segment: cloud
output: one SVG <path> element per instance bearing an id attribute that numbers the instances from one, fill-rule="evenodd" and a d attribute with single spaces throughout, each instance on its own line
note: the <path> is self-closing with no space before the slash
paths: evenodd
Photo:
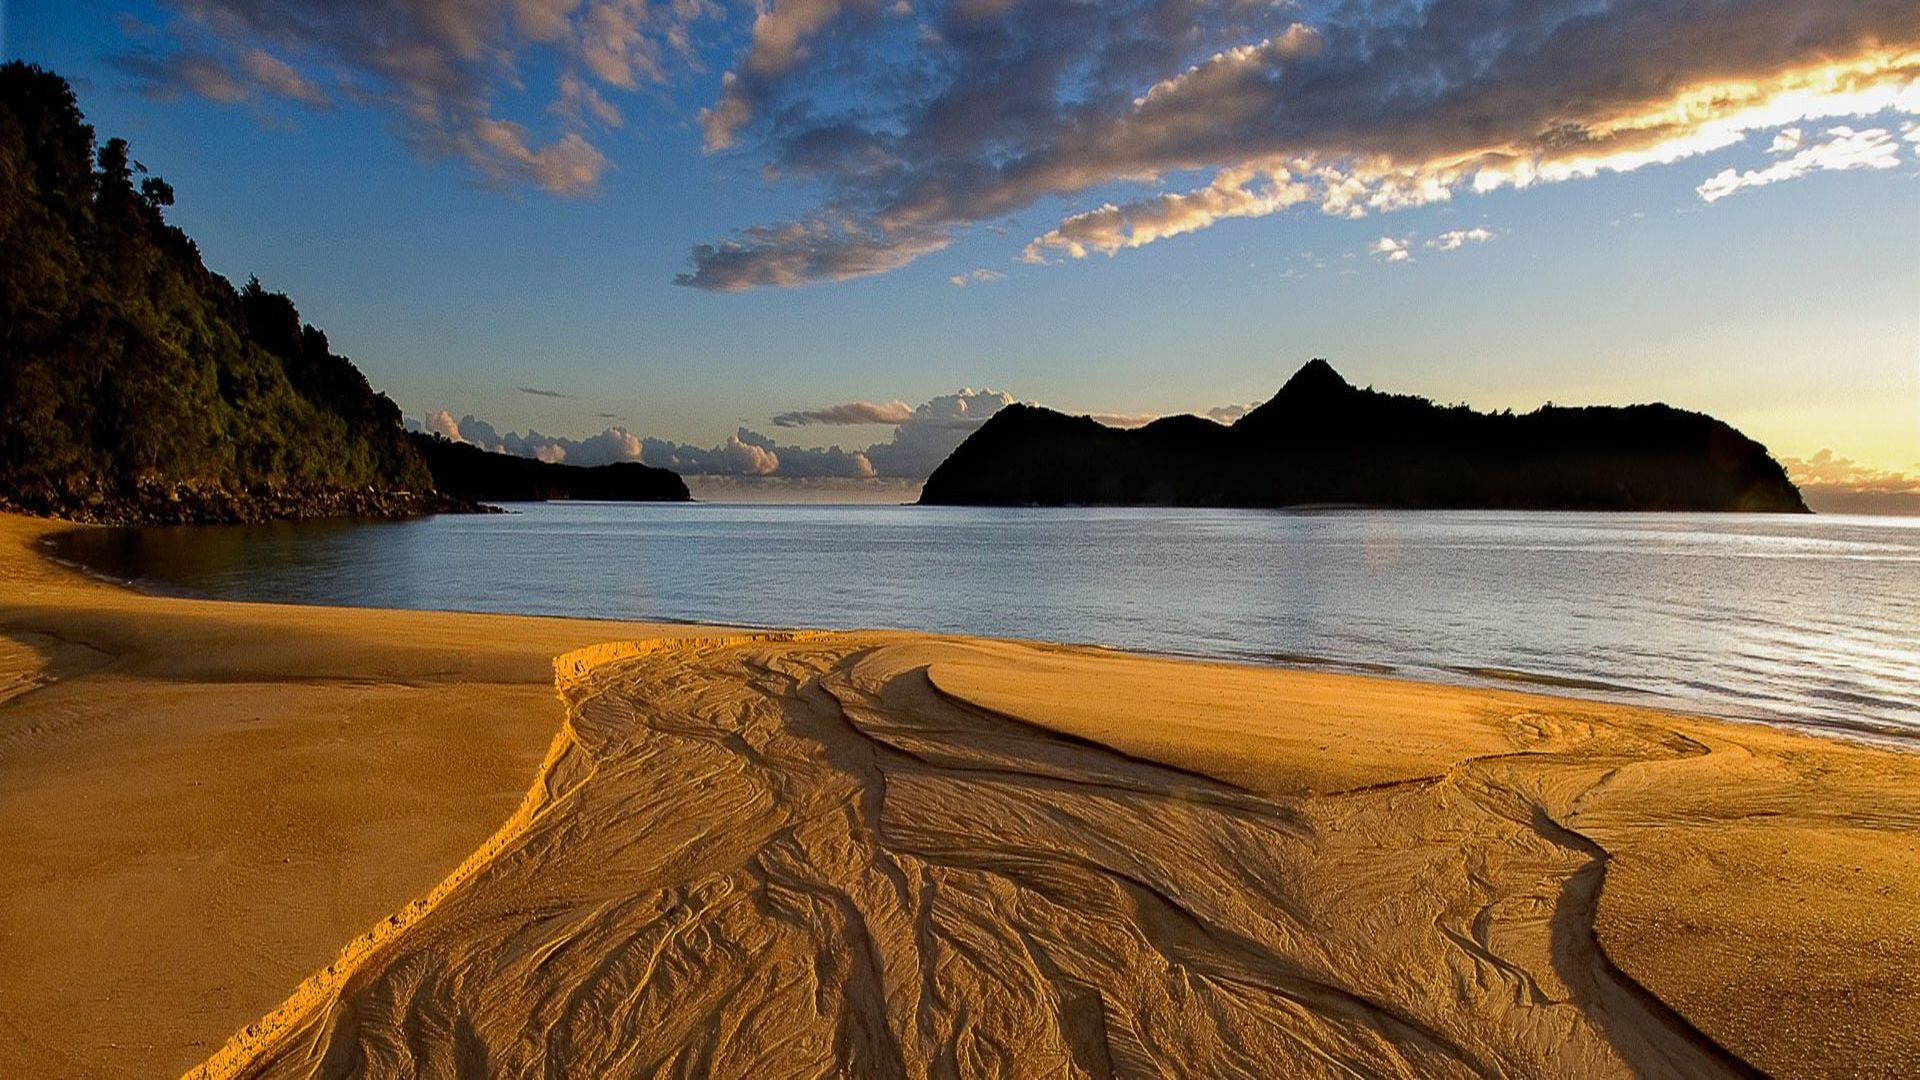
<path id="1" fill-rule="evenodd" d="M 1809 459 L 1782 458 L 1781 462 L 1811 508 L 1818 512 L 1915 515 L 1920 513 L 1920 463 L 1915 463 L 1909 472 L 1880 469 L 1861 465 L 1852 459 L 1837 457 L 1831 449 L 1822 449 Z"/>
<path id="2" fill-rule="evenodd" d="M 742 426 L 719 446 L 709 449 L 652 438 L 644 439 L 640 459 L 647 464 L 671 469 L 685 476 L 777 476 L 791 478 L 826 478 L 859 479 L 875 477 L 876 471 L 864 453 L 835 446 L 820 448 L 779 445 L 772 439 Z"/>
<path id="3" fill-rule="evenodd" d="M 1078 260 L 1093 251 L 1112 257 L 1117 252 L 1202 229 L 1226 218 L 1263 216 L 1308 200 L 1312 191 L 1306 184 L 1288 181 L 1283 170 L 1277 175 L 1233 168 L 1222 172 L 1206 188 L 1183 194 L 1167 193 L 1123 208 L 1110 203 L 1095 210 L 1072 216 L 1031 242 L 1022 254 L 1024 262 L 1043 263 L 1046 249 L 1057 249 Z"/>
<path id="4" fill-rule="evenodd" d="M 1410 261 L 1412 257 L 1409 250 L 1408 240 L 1382 236 L 1369 248 L 1370 252 L 1390 263 Z"/>
<path id="5" fill-rule="evenodd" d="M 263 96 L 259 88 L 249 84 L 223 60 L 200 53 L 183 51 L 165 57 L 148 52 L 125 54 L 114 59 L 122 70 L 135 77 L 143 94 L 155 100 L 169 101 L 192 95 L 227 104 L 258 102 Z"/>
<path id="6" fill-rule="evenodd" d="M 554 463 L 592 466 L 642 459 L 643 440 L 623 427 L 609 427 L 599 434 L 580 439 L 548 436 L 531 429 L 524 434 L 499 432 L 492 424 L 468 414 L 456 421 L 449 410 L 439 410 L 426 415 L 423 426 L 426 431 L 492 451 Z"/>
<path id="7" fill-rule="evenodd" d="M 598 435 L 578 439 L 546 435 L 536 431 L 501 433 L 494 425 L 469 414 L 458 419 L 448 410 L 433 411 L 412 426 L 492 451 L 552 462 L 589 466 L 637 460 L 689 476 L 763 476 L 856 479 L 879 477 L 923 480 L 980 424 L 1014 400 L 1009 393 L 963 389 L 910 408 L 903 402 L 855 402 L 775 416 L 777 425 L 886 423 L 896 426 L 889 438 L 862 449 L 785 445 L 742 426 L 718 446 L 708 447 L 637 435 L 624 427 L 609 427 Z"/>
<path id="8" fill-rule="evenodd" d="M 429 413 L 422 420 L 409 422 L 409 430 L 418 430 L 442 436 L 457 441 L 462 441 L 457 424 L 450 411 L 442 409 Z"/>
<path id="9" fill-rule="evenodd" d="M 974 430 L 994 414 L 1014 401 L 1012 395 L 1000 391 L 963 389 L 954 393 L 933 398 L 915 408 L 912 416 L 899 424 L 889 440 L 868 446 L 866 453 L 879 475 L 891 477 L 925 478 Z"/>
<path id="10" fill-rule="evenodd" d="M 257 47 L 240 47 L 215 53 L 187 47 L 167 54 L 148 48 L 111 58 L 121 70 L 133 76 L 144 95 L 157 100 L 177 100 L 188 95 L 223 103 L 260 105 L 272 99 L 283 99 L 318 108 L 328 108 L 333 103 L 321 87 L 275 55 Z M 123 34 L 138 41 L 152 40 L 159 32 L 137 19 L 121 25 Z"/>
<path id="11" fill-rule="evenodd" d="M 872 16 L 878 6 L 870 1 L 849 3 L 838 0 L 771 0 L 760 7 L 752 26 L 750 44 L 741 68 L 724 74 L 720 100 L 699 115 L 704 147 L 710 152 L 732 146 L 740 129 L 748 124 L 777 79 L 811 56 L 808 41 L 846 11 Z"/>
<path id="12" fill-rule="evenodd" d="M 536 396 L 560 399 L 574 399 L 576 395 L 553 390 L 527 386 L 520 386 L 516 388 L 520 393 Z"/>
<path id="13" fill-rule="evenodd" d="M 1150 413 L 1088 413 L 1089 418 L 1107 427 L 1122 428 L 1138 428 L 1161 418 L 1165 414 L 1149 412 Z"/>
<path id="14" fill-rule="evenodd" d="M 717 471 L 732 475 L 770 475 L 778 471 L 781 463 L 778 454 L 770 448 L 746 441 L 737 434 L 729 437 L 716 452 L 726 467 Z"/>
<path id="15" fill-rule="evenodd" d="M 647 3 L 628 0 L 278 0 L 164 0 L 171 13 L 166 44 L 116 58 L 147 95 L 162 99 L 188 95 L 261 107 L 284 101 L 325 108 L 340 101 L 381 106 L 407 144 L 423 158 L 462 158 L 484 183 L 500 187 L 527 185 L 561 196 L 589 195 L 610 166 L 605 154 L 587 138 L 591 128 L 621 126 L 621 113 L 605 94 L 667 83 L 671 69 L 696 67 L 690 34 L 694 25 L 722 14 L 713 0 Z M 503 103 L 544 96 L 555 129 L 542 134 L 499 113 Z M 548 64 L 556 71 L 551 91 L 525 84 L 522 72 Z"/>
<path id="16" fill-rule="evenodd" d="M 1016 399 L 1003 391 L 962 389 L 911 407 L 901 401 L 880 402 L 854 401 L 811 410 L 797 410 L 772 417 L 775 426 L 893 424 L 891 436 L 861 449 L 786 445 L 743 426 L 718 445 L 710 447 L 636 435 L 624 427 L 610 427 L 598 435 L 577 439 L 544 435 L 536 431 L 500 433 L 492 424 L 469 415 L 456 420 L 450 410 L 435 411 L 407 425 L 498 452 L 575 465 L 595 465 L 636 460 L 690 477 L 758 477 L 800 480 L 924 480 L 977 428 Z M 1110 427 L 1133 428 L 1150 423 L 1166 413 L 1095 413 L 1090 418 Z M 1255 406 L 1234 404 L 1208 409 L 1206 417 L 1230 424 Z"/>
<path id="17" fill-rule="evenodd" d="M 720 476 L 694 476 L 686 479 L 694 499 L 705 501 L 804 503 L 853 503 L 897 505 L 916 501 L 923 479 L 758 476 L 750 477 Z"/>
<path id="18" fill-rule="evenodd" d="M 957 287 L 964 287 L 970 283 L 985 283 L 1004 279 L 1004 274 L 985 268 L 977 268 L 968 273 L 952 275 L 949 279 L 950 283 Z"/>
<path id="19" fill-rule="evenodd" d="M 691 269 L 676 276 L 675 284 L 716 292 L 738 292 L 766 286 L 786 287 L 843 280 L 887 272 L 949 244 L 950 236 L 920 230 L 859 232 L 822 220 L 743 229 L 736 238 L 717 245 L 697 245 L 688 256 Z"/>
<path id="20" fill-rule="evenodd" d="M 1804 459 L 1782 458 L 1781 462 L 1795 483 L 1803 487 L 1825 487 L 1860 493 L 1887 494 L 1920 494 L 1920 465 L 1916 465 L 1916 473 L 1907 473 L 1864 466 L 1851 459 L 1836 456 L 1831 449 L 1821 449 L 1813 457 Z"/>
<path id="21" fill-rule="evenodd" d="M 843 403 L 819 409 L 790 411 L 773 416 L 770 421 L 777 427 L 795 427 L 819 424 L 825 425 L 881 424 L 894 426 L 912 419 L 915 409 L 902 400 L 882 403 L 859 401 Z"/>
<path id="22" fill-rule="evenodd" d="M 1761 169 L 1742 171 L 1728 168 L 1703 182 L 1696 190 L 1701 200 L 1711 203 L 1744 189 L 1763 186 L 1798 178 L 1815 171 L 1896 168 L 1900 162 L 1898 142 L 1888 130 L 1879 128 L 1858 131 L 1846 126 L 1836 126 L 1828 130 L 1826 141 L 1802 147 L 1802 133 L 1796 128 L 1777 135 L 1770 151 L 1777 154 L 1793 151 L 1792 155 Z"/>
<path id="23" fill-rule="evenodd" d="M 770 174 L 819 192 L 819 205 L 790 223 L 754 226 L 727 242 L 695 248 L 684 284 L 729 289 L 792 285 L 884 272 L 942 247 L 968 226 L 996 222 L 1042 201 L 1104 196 L 1035 236 L 1022 253 L 1032 261 L 1118 253 L 1234 219 L 1310 205 L 1327 214 L 1357 218 L 1497 190 L 1625 172 L 1721 151 L 1758 134 L 1889 111 L 1920 115 L 1920 25 L 1908 0 L 1812 5 L 1796 0 L 1701 4 L 1688 0 L 1563 0 L 1463 4 L 1368 0 L 1314 7 L 1202 0 L 968 0 L 915 7 L 913 18 L 887 18 L 876 5 L 824 0 L 771 0 L 703 122 L 709 149 L 755 147 Z M 1139 198 L 1107 192 L 1145 187 Z"/>
<path id="24" fill-rule="evenodd" d="M 1495 234 L 1486 228 L 1477 226 L 1472 228 L 1453 230 L 1443 233 L 1426 241 L 1425 246 L 1430 249 L 1442 252 L 1450 252 L 1470 243 L 1476 244 L 1489 242 L 1495 238 Z"/>

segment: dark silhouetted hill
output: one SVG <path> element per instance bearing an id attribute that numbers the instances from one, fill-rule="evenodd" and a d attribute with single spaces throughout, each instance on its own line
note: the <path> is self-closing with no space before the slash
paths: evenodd
<path id="1" fill-rule="evenodd" d="M 1002 505 L 1136 504 L 1271 507 L 1325 504 L 1415 508 L 1469 508 L 1806 512 L 1799 492 L 1764 447 L 1710 416 L 1657 404 L 1622 407 L 1546 407 L 1521 415 L 1439 406 L 1426 399 L 1352 387 L 1322 359 L 1302 367 L 1272 399 L 1228 427 L 1192 416 L 1166 417 L 1137 429 L 1117 429 L 1036 406 L 1014 405 L 1000 411 L 969 437 L 927 480 L 920 502 L 927 504 Z"/>
<path id="2" fill-rule="evenodd" d="M 433 434 L 413 433 L 412 440 L 426 461 L 437 490 L 468 500 L 494 502 L 569 500 L 619 501 L 688 501 L 689 490 L 677 473 L 632 461 L 589 467 L 546 462 L 489 451 Z"/>

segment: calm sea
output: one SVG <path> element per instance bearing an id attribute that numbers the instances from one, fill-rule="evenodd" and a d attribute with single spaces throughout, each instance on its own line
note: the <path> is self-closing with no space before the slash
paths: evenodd
<path id="1" fill-rule="evenodd" d="M 402 522 L 84 531 L 69 535 L 58 554 L 99 571 L 165 592 L 235 599 L 843 628 L 892 627 L 1102 644 L 1154 651 L 1508 685 L 1518 680 L 1549 689 L 1736 717 L 1920 737 L 1920 519 L 1706 515 L 1224 511 L 1164 509 L 984 509 L 846 506 L 541 504 L 499 516 L 450 516 Z"/>

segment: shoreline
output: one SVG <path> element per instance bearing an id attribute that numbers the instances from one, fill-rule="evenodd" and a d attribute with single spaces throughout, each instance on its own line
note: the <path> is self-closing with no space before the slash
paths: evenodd
<path id="1" fill-rule="evenodd" d="M 1378 814 L 1408 815 L 1415 832 L 1381 834 L 1421 861 L 1452 857 L 1414 836 L 1460 814 L 1482 821 L 1492 850 L 1541 844 L 1591 891 L 1543 901 L 1557 911 L 1586 894 L 1596 954 L 1671 1010 L 1780 1073 L 1848 1051 L 1820 1032 L 1847 1032 L 1862 1063 L 1920 1053 L 1899 1031 L 1853 1032 L 1865 1015 L 1892 1029 L 1920 1018 L 1909 982 L 1920 941 L 1886 939 L 1902 894 L 1911 897 L 1920 820 L 1920 765 L 1848 740 L 1573 698 L 1060 646 L 897 632 L 840 632 L 674 649 L 656 664 L 606 653 L 603 642 L 695 637 L 696 625 L 179 600 L 102 583 L 45 559 L 42 523 L 0 517 L 0 563 L 22 586 L 0 606 L 10 676 L 0 683 L 0 731 L 11 814 L 32 826 L 7 855 L 23 872 L 0 901 L 9 972 L 0 986 L 0 1062 L 19 1072 L 143 1073 L 191 1067 L 341 958 L 343 944 L 443 891 L 463 907 L 487 904 L 509 866 L 485 856 L 489 844 L 539 790 L 555 745 L 585 708 L 634 707 L 620 680 L 694 679 L 734 709 L 759 701 L 731 671 L 802 669 L 841 700 L 846 723 L 876 745 L 890 792 L 984 782 L 888 747 L 929 747 L 950 724 L 987 725 L 939 754 L 1038 753 L 1095 832 L 1129 827 L 1074 786 L 1093 772 L 1119 770 L 1155 817 L 1217 805 L 1228 837 L 1276 814 L 1368 830 Z M 1499 973 L 1503 962 L 1574 988 L 1590 975 L 1526 968 L 1528 920 L 1501 903 L 1463 946 L 1406 941 L 1403 963 Z M 1472 780 L 1569 814 L 1601 856 L 1453 800 L 1452 786 Z M 1547 995 L 1531 1007 L 1487 1013 L 1488 1033 L 1454 1033 L 1526 1073 L 1534 1011 L 1587 1025 L 1597 997 L 1567 1013 Z M 1348 893 L 1407 885 L 1287 830 L 1271 842 L 1302 845 L 1292 873 Z M 1788 992 L 1806 973 L 1886 1001 L 1845 1018 Z M 106 1035 L 115 1027 L 151 1037 L 177 1030 L 176 1049 L 76 1048 L 60 1031 Z M 1580 1044 L 1604 1072 L 1651 1047 L 1596 1028 Z M 271 778 L 275 754 L 298 763 L 311 797 L 298 807 L 245 777 Z M 556 691 L 555 664 L 570 639 L 596 659 L 575 674 L 613 696 Z M 342 816 L 349 818 L 290 848 L 279 832 L 304 813 Z M 252 936 L 224 971 L 193 930 Z M 804 696 L 768 732 L 780 740 L 818 721 Z M 1337 906 L 1306 920 L 1337 953 L 1345 917 Z M 330 875 L 337 909 L 321 918 L 297 898 Z M 1368 985 L 1364 950 L 1318 977 Z M 78 984 L 61 1010 L 39 1000 L 56 970 Z M 106 926 L 47 933 L 53 911 L 92 916 Z M 412 799 L 367 772 L 407 761 Z M 1159 868 L 1178 897 L 1199 869 L 1174 861 Z M 494 732 L 479 759 L 445 760 L 482 730 Z M 585 815 L 605 780 L 573 792 L 567 813 Z M 369 952 L 382 963 L 411 943 L 404 931 Z M 927 670 L 937 698 L 913 697 L 914 670 Z M 1486 872 L 1525 895 L 1528 873 Z M 1221 887 L 1254 891 L 1273 885 L 1259 874 Z M 165 897 L 221 898 L 208 913 Z M 985 854 L 981 833 L 942 840 Z M 60 871 L 60 854 L 78 845 L 93 853 Z M 1740 989 L 1714 974 L 1724 963 L 1745 972 Z M 886 838 L 887 859 L 926 861 Z M 126 783 L 143 797 L 102 810 Z M 1802 838 L 1772 857 L 1765 837 Z M 61 820 L 59 806 L 88 810 L 85 820 Z M 159 914 L 120 905 L 137 893 Z M 208 817 L 210 799 L 242 820 Z M 210 821 L 229 833 L 207 848 Z M 253 753 L 221 755 L 237 738 Z"/>
<path id="2" fill-rule="evenodd" d="M 1656 690 L 1591 677 L 1478 664 L 1448 663 L 1405 665 L 1387 661 L 1253 651 L 1206 652 L 1098 641 L 1048 639 L 1046 643 L 1148 657 L 1248 665 L 1278 670 L 1368 675 L 1436 686 L 1475 690 L 1519 689 L 1574 701 L 1597 701 L 1629 707 L 1653 709 L 1716 722 L 1753 724 L 1905 753 L 1920 753 L 1920 728 L 1906 728 L 1865 720 L 1807 719 L 1767 708 L 1666 694 Z M 40 538 L 44 558 L 96 581 L 149 596 L 226 603 L 289 603 L 297 606 L 357 610 L 367 606 L 349 602 L 252 600 L 225 598 L 171 586 L 158 579 L 126 579 L 52 551 L 62 533 L 87 529 L 128 527 L 42 518 L 61 527 Z M 406 607 L 391 610 L 497 617 L 639 622 L 650 626 L 705 627 L 716 625 L 696 618 L 657 615 L 609 616 L 460 607 Z M 949 635 L 955 632 L 919 630 L 900 626 L 850 625 L 820 628 L 843 632 L 871 631 Z M 793 629 L 783 624 L 733 620 L 724 625 L 773 634 Z M 1805 515 L 1751 514 L 1746 516 L 1801 518 Z M 1023 638 L 994 638 L 1011 641 L 1040 640 Z M 750 501 L 730 505 L 755 506 Z"/>

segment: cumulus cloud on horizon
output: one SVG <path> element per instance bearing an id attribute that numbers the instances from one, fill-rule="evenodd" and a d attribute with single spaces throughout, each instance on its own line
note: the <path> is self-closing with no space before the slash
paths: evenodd
<path id="1" fill-rule="evenodd" d="M 588 466 L 635 460 L 690 476 L 711 476 L 858 479 L 885 478 L 924 479 L 981 423 L 1015 400 L 1005 392 L 964 389 L 912 407 L 898 401 L 881 404 L 858 402 L 781 414 L 772 419 L 779 426 L 880 423 L 894 425 L 892 436 L 861 449 L 786 445 L 744 426 L 712 448 L 639 435 L 620 425 L 583 438 L 551 436 L 535 431 L 501 433 L 494 425 L 469 414 L 456 419 L 450 410 L 436 410 L 408 426 L 493 451 L 550 462 Z"/>
<path id="2" fill-rule="evenodd" d="M 854 401 L 811 410 L 794 410 L 771 417 L 774 424 L 786 428 L 816 425 L 893 425 L 890 437 L 861 449 L 784 445 L 743 425 L 716 446 L 707 447 L 638 435 L 623 426 L 608 427 L 599 434 L 580 438 L 500 431 L 492 424 L 469 414 L 457 418 L 444 408 L 405 422 L 410 430 L 425 431 L 491 451 L 586 467 L 634 460 L 688 477 L 794 479 L 813 481 L 924 480 L 980 425 L 1016 400 L 1003 391 L 963 389 L 911 407 L 899 400 L 882 403 Z M 1139 427 L 1170 414 L 1154 412 L 1096 412 L 1085 415 L 1106 426 L 1125 428 Z M 1222 424 L 1232 424 L 1257 404 L 1229 404 L 1208 409 L 1200 415 Z"/>
<path id="3" fill-rule="evenodd" d="M 1800 490 L 1808 505 L 1817 512 L 1913 515 L 1920 514 L 1920 462 L 1916 462 L 1906 471 L 1876 468 L 1837 455 L 1830 449 L 1822 449 L 1809 458 L 1782 457 L 1781 463 Z"/>
<path id="4" fill-rule="evenodd" d="M 1852 459 L 1837 456 L 1831 449 L 1822 449 L 1809 458 L 1782 458 L 1781 463 L 1795 483 L 1805 488 L 1832 488 L 1858 493 L 1920 495 L 1920 463 L 1915 464 L 1912 472 L 1881 469 L 1862 465 Z"/>
<path id="5" fill-rule="evenodd" d="M 1257 407 L 1257 404 L 1230 404 L 1211 408 L 1205 413 L 1205 417 L 1219 423 L 1230 425 Z"/>

